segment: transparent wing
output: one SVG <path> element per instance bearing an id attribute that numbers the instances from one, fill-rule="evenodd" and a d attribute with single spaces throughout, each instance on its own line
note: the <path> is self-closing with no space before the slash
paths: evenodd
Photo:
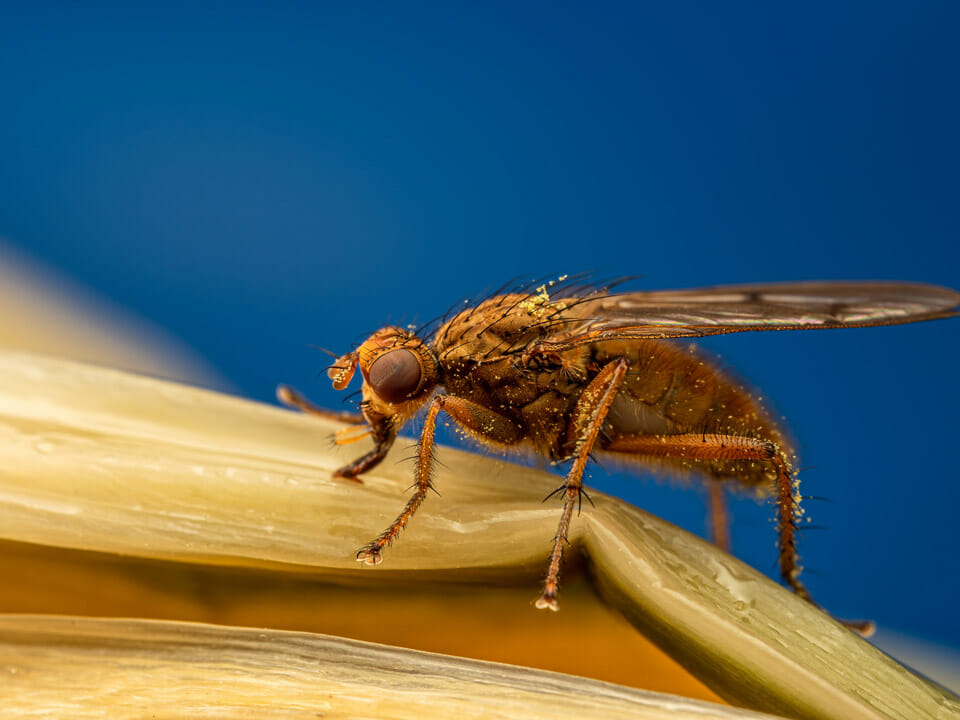
<path id="1" fill-rule="evenodd" d="M 926 284 L 883 282 L 823 282 L 720 286 L 693 290 L 644 292 L 615 294 L 580 300 L 565 316 L 579 319 L 582 323 L 577 331 L 556 342 L 546 341 L 541 344 L 556 349 L 600 341 L 639 338 L 694 337 L 748 331 L 760 331 L 863 327 L 906 323 L 956 316 L 960 307 L 960 294 L 948 288 Z"/>

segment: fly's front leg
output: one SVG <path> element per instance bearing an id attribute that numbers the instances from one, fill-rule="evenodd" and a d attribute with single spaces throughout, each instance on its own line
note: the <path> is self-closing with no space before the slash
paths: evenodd
<path id="1" fill-rule="evenodd" d="M 521 433 L 510 420 L 489 409 L 459 397 L 438 395 L 433 399 L 426 416 L 418 445 L 415 472 L 415 492 L 399 515 L 385 531 L 358 552 L 357 560 L 373 565 L 382 561 L 382 549 L 394 541 L 421 505 L 432 486 L 431 481 L 437 415 L 443 410 L 468 431 L 481 436 L 487 441 L 499 445 L 513 445 L 521 439 Z"/>
<path id="2" fill-rule="evenodd" d="M 543 591 L 536 603 L 536 608 L 558 610 L 557 594 L 558 580 L 564 545 L 567 541 L 567 536 L 574 506 L 579 505 L 584 471 L 605 419 L 629 368 L 629 363 L 626 359 L 620 358 L 609 363 L 601 370 L 582 393 L 574 410 L 568 433 L 568 441 L 573 443 L 573 462 L 564 484 L 564 504 L 549 563 Z"/>
<path id="3" fill-rule="evenodd" d="M 350 463 L 334 471 L 333 475 L 360 483 L 358 476 L 379 464 L 388 452 L 395 440 L 396 433 L 388 417 L 368 412 L 369 417 L 355 413 L 327 410 L 312 403 L 296 390 L 281 384 L 277 389 L 277 397 L 280 402 L 304 412 L 331 420 L 350 424 L 352 427 L 338 430 L 334 434 L 334 442 L 338 445 L 350 444 L 368 436 L 372 436 L 375 444 L 373 449 Z M 368 427 L 358 427 L 366 422 Z"/>
<path id="4" fill-rule="evenodd" d="M 397 436 L 397 430 L 390 417 L 374 412 L 370 408 L 365 406 L 365 416 L 368 426 L 362 434 L 346 436 L 352 428 L 348 428 L 346 433 L 339 431 L 334 435 L 336 444 L 347 444 L 371 434 L 375 443 L 374 448 L 362 456 L 333 473 L 334 477 L 340 477 L 360 482 L 357 476 L 373 468 L 381 462 L 392 446 Z"/>
<path id="5" fill-rule="evenodd" d="M 333 476 L 351 480 L 359 483 L 362 482 L 357 476 L 371 469 L 380 463 L 387 454 L 395 439 L 396 435 L 392 434 L 386 441 L 377 443 L 372 450 L 353 461 L 333 472 Z"/>
<path id="6" fill-rule="evenodd" d="M 286 385 L 278 385 L 276 392 L 277 399 L 283 404 L 313 415 L 336 421 L 353 425 L 363 424 L 365 420 L 362 414 L 345 411 L 335 411 L 323 408 L 312 403 L 296 390 Z"/>
<path id="7" fill-rule="evenodd" d="M 684 433 L 673 435 L 625 435 L 614 440 L 605 447 L 605 451 L 647 456 L 710 460 L 756 460 L 770 463 L 776 473 L 776 487 L 778 546 L 778 562 L 782 579 L 797 595 L 820 608 L 799 578 L 802 568 L 797 550 L 797 533 L 800 510 L 800 499 L 788 461 L 779 447 L 772 442 L 746 437 L 721 434 Z M 843 624 L 866 636 L 872 634 L 875 625 L 869 621 L 841 621 Z"/>

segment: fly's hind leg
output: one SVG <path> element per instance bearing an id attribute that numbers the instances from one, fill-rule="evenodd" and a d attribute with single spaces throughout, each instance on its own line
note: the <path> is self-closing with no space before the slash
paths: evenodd
<path id="1" fill-rule="evenodd" d="M 789 463 L 778 446 L 771 442 L 745 437 L 721 434 L 684 433 L 673 435 L 626 435 L 613 440 L 604 450 L 619 453 L 627 453 L 634 456 L 663 457 L 709 460 L 758 460 L 770 463 L 776 472 L 776 498 L 778 514 L 778 561 L 782 579 L 797 595 L 820 608 L 799 578 L 802 568 L 796 546 L 800 504 Z M 865 636 L 873 634 L 874 624 L 869 621 L 841 621 L 841 623 Z"/>
<path id="2" fill-rule="evenodd" d="M 711 479 L 707 481 L 709 495 L 708 501 L 709 511 L 709 524 L 711 539 L 716 546 L 728 554 L 731 550 L 730 526 L 729 515 L 726 498 L 726 489 L 722 481 Z"/>
<path id="3" fill-rule="evenodd" d="M 573 463 L 561 488 L 564 492 L 564 505 L 549 562 L 543 591 L 536 603 L 536 608 L 558 610 L 557 593 L 559 573 L 564 546 L 567 542 L 567 535 L 574 507 L 580 503 L 583 473 L 606 417 L 629 367 L 629 362 L 621 357 L 605 365 L 582 393 L 575 408 L 569 427 L 567 441 L 573 443 Z"/>

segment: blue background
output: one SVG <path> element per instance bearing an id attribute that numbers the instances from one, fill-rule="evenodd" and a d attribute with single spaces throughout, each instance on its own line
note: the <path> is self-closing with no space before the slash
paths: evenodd
<path id="1" fill-rule="evenodd" d="M 960 5 L 955 2 L 804 3 L 797 11 L 762 3 L 569 4 L 549 3 L 274 4 L 46 5 L 0 9 L 0 236 L 183 339 L 215 364 L 244 395 L 270 401 L 277 381 L 292 383 L 329 406 L 341 399 L 317 373 L 328 362 L 310 343 L 343 352 L 383 323 L 426 321 L 459 299 L 518 276 L 594 270 L 599 276 L 640 275 L 633 288 L 669 288 L 749 281 L 874 278 L 926 281 L 960 287 L 957 241 L 960 236 Z M 729 337 L 706 343 L 785 414 L 801 452 L 805 492 L 831 499 L 807 505 L 820 530 L 804 535 L 805 576 L 815 595 L 834 611 L 960 647 L 960 561 L 953 545 L 960 501 L 956 454 L 960 320 L 892 328 Z M 591 483 L 697 531 L 704 527 L 705 507 L 699 493 L 594 469 Z M 735 504 L 735 549 L 752 564 L 775 575 L 772 510 L 745 499 Z"/>

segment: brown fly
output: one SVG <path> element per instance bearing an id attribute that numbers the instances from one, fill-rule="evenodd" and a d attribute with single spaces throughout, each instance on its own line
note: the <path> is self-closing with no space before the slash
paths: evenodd
<path id="1" fill-rule="evenodd" d="M 574 509 L 581 503 L 583 472 L 592 455 L 609 456 L 651 467 L 666 467 L 698 475 L 710 485 L 714 536 L 722 544 L 726 534 L 722 498 L 723 483 L 770 492 L 776 499 L 779 567 L 784 582 L 806 601 L 814 602 L 801 580 L 796 541 L 800 507 L 791 450 L 783 431 L 752 394 L 695 349 L 668 340 L 751 331 L 870 327 L 957 316 L 960 294 L 949 289 L 923 284 L 863 282 L 817 282 L 717 287 L 696 290 L 616 293 L 563 278 L 555 283 L 534 284 L 495 294 L 444 319 L 419 334 L 399 327 L 383 327 L 327 370 L 335 389 L 345 389 L 359 366 L 362 377 L 362 417 L 318 409 L 288 387 L 278 391 L 282 401 L 307 411 L 360 425 L 335 434 L 339 445 L 370 435 L 375 447 L 334 473 L 353 480 L 382 461 L 405 423 L 427 406 L 415 464 L 415 492 L 393 523 L 357 553 L 358 560 L 375 565 L 421 505 L 432 485 L 436 420 L 443 411 L 471 436 L 496 449 L 524 448 L 555 462 L 570 462 L 562 487 L 563 506 L 538 607 L 557 610 L 557 588 L 563 550 Z M 869 623 L 848 623 L 859 631 L 869 631 Z"/>

